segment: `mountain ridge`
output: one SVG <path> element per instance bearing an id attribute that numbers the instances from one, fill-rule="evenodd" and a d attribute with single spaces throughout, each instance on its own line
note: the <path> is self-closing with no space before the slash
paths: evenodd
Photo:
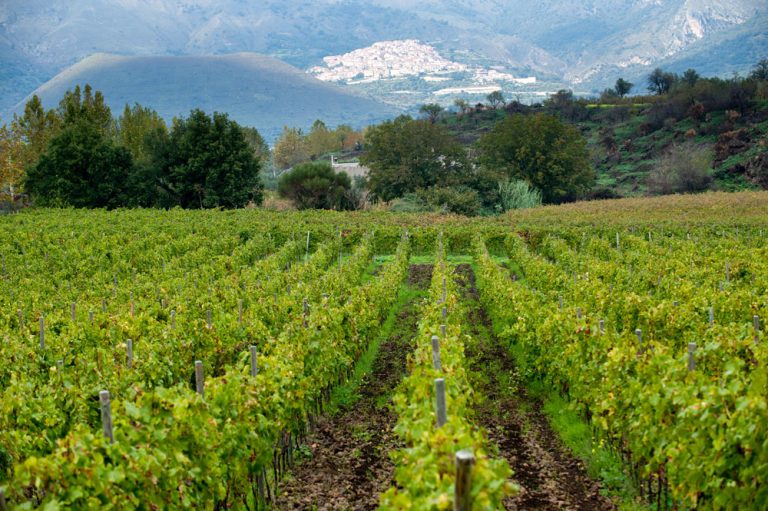
<path id="1" fill-rule="evenodd" d="M 768 32 L 768 5 L 762 0 L 543 0 L 539 2 L 487 0 L 313 0 L 265 0 L 256 4 L 237 0 L 7 0 L 0 5 L 0 57 L 6 72 L 0 72 L 0 111 L 5 111 L 31 92 L 30 85 L 42 83 L 91 54 L 105 52 L 126 55 L 211 55 L 251 52 L 263 53 L 305 70 L 321 63 L 324 56 L 343 54 L 385 40 L 416 39 L 432 45 L 443 55 L 464 57 L 469 65 L 478 60 L 505 67 L 506 72 L 547 76 L 599 91 L 621 75 L 638 76 L 658 65 L 678 66 L 676 57 L 686 58 L 695 47 L 713 47 L 717 38 L 736 42 L 726 54 L 735 57 L 737 67 L 721 61 L 716 75 L 748 71 L 747 59 L 755 57 L 756 45 Z M 742 30 L 749 23 L 751 31 Z"/>
<path id="2" fill-rule="evenodd" d="M 274 141 L 280 134 L 284 125 L 308 128 L 318 118 L 330 126 L 349 124 L 356 128 L 396 115 L 398 110 L 390 106 L 315 79 L 302 71 L 281 61 L 255 53 L 242 52 L 234 54 L 217 56 L 176 56 L 142 57 L 97 53 L 68 68 L 44 84 L 15 106 L 14 111 L 21 114 L 25 101 L 33 94 L 38 95 L 46 108 L 55 108 L 65 91 L 87 83 L 104 94 L 105 100 L 116 115 L 126 106 L 137 102 L 154 109 L 169 123 L 173 117 L 186 116 L 192 108 L 226 113 L 241 124 L 257 128 L 268 143 Z"/>

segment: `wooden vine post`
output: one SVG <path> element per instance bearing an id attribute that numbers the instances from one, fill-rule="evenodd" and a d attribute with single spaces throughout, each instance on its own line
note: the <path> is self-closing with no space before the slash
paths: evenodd
<path id="1" fill-rule="evenodd" d="M 126 344 L 126 351 L 127 361 L 126 361 L 128 369 L 132 368 L 133 356 L 133 340 L 131 339 L 127 339 Z"/>
<path id="2" fill-rule="evenodd" d="M 431 339 L 432 347 L 432 352 L 433 368 L 438 371 L 442 371 L 441 365 L 440 346 L 440 341 L 439 336 L 433 335 Z"/>
<path id="3" fill-rule="evenodd" d="M 456 474 L 454 501 L 453 511 L 471 511 L 472 507 L 471 490 L 472 469 L 475 464 L 475 457 L 473 451 L 466 449 L 457 452 L 455 456 Z"/>
<path id="4" fill-rule="evenodd" d="M 758 315 L 754 315 L 753 317 L 754 339 L 754 344 L 757 345 L 759 341 L 760 320 Z"/>
<path id="5" fill-rule="evenodd" d="M 442 378 L 435 379 L 436 403 L 436 422 L 438 428 L 442 427 L 447 421 L 446 395 L 445 394 L 445 380 Z"/>
<path id="6" fill-rule="evenodd" d="M 698 345 L 694 342 L 690 342 L 688 345 L 688 371 L 693 372 L 696 368 L 695 352 Z"/>
<path id="7" fill-rule="evenodd" d="M 45 347 L 45 321 L 43 316 L 42 315 L 39 319 L 39 341 L 41 350 L 46 348 Z"/>
<path id="8" fill-rule="evenodd" d="M 255 377 L 258 373 L 257 356 L 257 346 L 251 345 L 249 349 L 250 353 L 250 373 L 251 377 Z"/>
<path id="9" fill-rule="evenodd" d="M 110 397 L 110 393 L 106 389 L 99 392 L 101 415 L 104 436 L 109 439 L 110 443 L 114 443 L 111 408 Z"/>

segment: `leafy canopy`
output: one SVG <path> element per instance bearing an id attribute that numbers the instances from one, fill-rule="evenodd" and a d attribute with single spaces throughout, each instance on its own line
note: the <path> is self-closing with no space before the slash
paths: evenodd
<path id="1" fill-rule="evenodd" d="M 351 205 L 348 200 L 348 194 L 351 188 L 351 180 L 345 172 L 335 173 L 330 163 L 326 162 L 310 162 L 298 165 L 281 176 L 278 186 L 278 191 L 281 197 L 290 199 L 298 209 L 334 209 L 339 210 L 350 209 Z"/>
<path id="2" fill-rule="evenodd" d="M 542 198 L 545 203 L 555 203 L 571 200 L 587 192 L 594 183 L 595 173 L 591 166 L 586 142 L 577 128 L 562 123 L 557 117 L 546 114 L 525 115 L 515 114 L 504 119 L 477 142 L 481 152 L 480 163 L 491 170 L 500 172 L 510 179 L 521 179 L 542 192 Z"/>
<path id="3" fill-rule="evenodd" d="M 374 196 L 387 201 L 421 189 L 429 188 L 437 184 L 444 186 L 463 184 L 471 168 L 464 149 L 443 127 L 425 120 L 415 120 L 408 116 L 401 116 L 371 128 L 366 135 L 366 149 L 360 160 L 362 164 L 369 167 L 368 186 Z"/>
<path id="4" fill-rule="evenodd" d="M 240 126 L 225 114 L 216 112 L 211 116 L 196 108 L 187 119 L 176 119 L 167 139 L 157 130 L 148 185 L 160 188 L 160 200 L 186 208 L 207 208 L 216 207 L 233 208 L 242 207 L 251 202 L 261 203 L 263 196 L 263 186 L 259 179 L 260 162 Z"/>
<path id="5" fill-rule="evenodd" d="M 115 208 L 126 204 L 128 199 L 127 181 L 133 165 L 131 154 L 126 148 L 116 146 L 104 135 L 96 124 L 81 119 L 66 126 L 51 141 L 46 151 L 35 165 L 28 169 L 25 186 L 27 191 L 33 195 L 39 205 L 108 208 Z"/>

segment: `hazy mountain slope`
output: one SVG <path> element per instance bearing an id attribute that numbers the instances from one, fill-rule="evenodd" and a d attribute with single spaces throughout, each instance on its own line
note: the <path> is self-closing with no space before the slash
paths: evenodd
<path id="1" fill-rule="evenodd" d="M 319 63 L 323 56 L 340 54 L 384 40 L 419 39 L 452 56 L 501 64 L 512 70 L 526 70 L 579 83 L 587 82 L 603 86 L 616 79 L 616 72 L 670 61 L 695 47 L 730 41 L 732 61 L 742 63 L 753 56 L 754 33 L 741 30 L 748 24 L 768 25 L 768 1 L 759 0 L 500 0 L 266 0 L 255 2 L 242 0 L 3 0 L 0 4 L 0 44 L 12 48 L 12 58 L 0 50 L 4 71 L 0 77 L 0 112 L 30 92 L 29 83 L 41 83 L 89 55 L 100 52 L 128 55 L 214 55 L 248 51 L 266 54 L 304 69 Z M 718 61 L 712 68 L 718 75 L 731 63 Z M 738 50 L 742 39 L 745 51 Z"/>
<path id="2" fill-rule="evenodd" d="M 345 122 L 356 127 L 387 118 L 398 113 L 392 107 L 350 93 L 336 86 L 318 81 L 300 70 L 276 60 L 252 52 L 225 56 L 195 57 L 124 57 L 99 53 L 67 69 L 35 91 L 47 108 L 55 107 L 66 90 L 86 83 L 103 92 L 114 114 L 119 114 L 126 103 L 137 103 L 154 108 L 169 122 L 173 116 L 187 115 L 192 108 L 229 113 L 232 118 L 245 125 L 256 127 L 269 142 L 278 136 L 284 125 L 308 128 L 315 119 L 321 119 L 331 127 Z M 23 110 L 23 102 L 16 106 L 17 111 Z"/>
<path id="3" fill-rule="evenodd" d="M 666 68 L 679 72 L 689 68 L 694 68 L 704 75 L 728 74 L 736 72 L 743 72 L 751 67 L 762 58 L 768 58 L 768 19 L 754 18 L 736 29 L 720 33 L 691 45 L 685 50 L 659 63 Z"/>

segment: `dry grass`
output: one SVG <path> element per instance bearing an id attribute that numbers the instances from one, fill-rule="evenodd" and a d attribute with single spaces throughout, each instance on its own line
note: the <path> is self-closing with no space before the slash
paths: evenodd
<path id="1" fill-rule="evenodd" d="M 269 190 L 265 192 L 264 200 L 261 208 L 273 211 L 295 211 L 296 209 L 291 200 L 280 198 L 275 191 Z"/>
<path id="2" fill-rule="evenodd" d="M 515 224 L 560 224 L 583 225 L 640 225 L 657 224 L 684 225 L 768 225 L 768 191 L 739 193 L 716 192 L 694 195 L 670 195 L 657 197 L 579 202 L 557 206 L 548 206 L 531 209 L 514 211 L 507 214 L 505 218 Z"/>

